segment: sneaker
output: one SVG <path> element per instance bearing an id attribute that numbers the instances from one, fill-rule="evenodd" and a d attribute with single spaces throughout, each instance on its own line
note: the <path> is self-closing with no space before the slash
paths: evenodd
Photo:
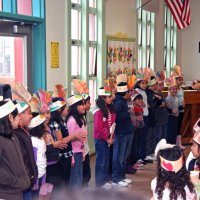
<path id="1" fill-rule="evenodd" d="M 143 163 L 141 164 L 146 165 L 148 163 L 144 161 L 145 160 L 140 159 L 136 162 L 139 163 Z"/>
<path id="2" fill-rule="evenodd" d="M 146 156 L 145 160 L 151 160 L 155 161 L 156 159 L 157 158 L 153 155 L 148 155 L 150 156 Z"/>
<path id="3" fill-rule="evenodd" d="M 127 183 L 123 181 L 120 181 L 116 183 L 113 182 L 112 185 L 116 185 L 122 187 L 128 187 L 128 183 Z"/>
<path id="4" fill-rule="evenodd" d="M 138 164 L 136 163 L 131 167 L 134 169 L 140 170 L 144 168 L 142 167 L 145 165 L 141 164 L 141 166 L 138 162 Z"/>
<path id="5" fill-rule="evenodd" d="M 151 163 L 153 163 L 153 160 L 151 159 L 146 159 L 146 158 L 143 160 L 144 164 Z"/>
<path id="6" fill-rule="evenodd" d="M 127 179 L 127 178 L 122 181 L 125 182 L 129 184 L 131 184 L 133 181 L 131 179 Z"/>
<path id="7" fill-rule="evenodd" d="M 112 184 L 108 183 L 106 183 L 101 187 L 106 190 L 111 190 L 112 188 Z"/>
<path id="8" fill-rule="evenodd" d="M 140 162 L 138 162 L 134 163 L 141 167 L 145 166 L 144 165 L 144 164 Z"/>

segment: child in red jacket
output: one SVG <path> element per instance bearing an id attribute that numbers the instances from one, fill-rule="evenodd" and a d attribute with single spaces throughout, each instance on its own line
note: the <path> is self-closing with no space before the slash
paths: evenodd
<path id="1" fill-rule="evenodd" d="M 109 179 L 108 171 L 109 163 L 109 156 L 110 148 L 109 146 L 114 143 L 113 135 L 110 135 L 111 131 L 111 127 L 115 121 L 116 116 L 115 115 L 114 108 L 112 104 L 112 95 L 110 91 L 106 91 L 104 88 L 100 88 L 98 92 L 98 99 L 96 100 L 96 104 L 97 108 L 94 111 L 94 137 L 95 141 L 96 159 L 95 172 L 95 176 L 96 186 L 99 187 L 111 188 L 111 184 L 108 183 Z"/>

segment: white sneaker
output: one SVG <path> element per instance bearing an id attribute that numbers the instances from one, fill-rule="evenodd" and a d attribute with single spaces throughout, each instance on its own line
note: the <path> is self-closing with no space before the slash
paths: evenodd
<path id="1" fill-rule="evenodd" d="M 153 158 L 153 157 L 149 155 L 150 156 L 145 156 L 147 157 L 143 160 L 152 160 L 156 158 Z"/>
<path id="2" fill-rule="evenodd" d="M 101 187 L 106 190 L 111 190 L 112 188 L 112 184 L 108 183 L 106 183 Z"/>
<path id="3" fill-rule="evenodd" d="M 120 182 L 114 183 L 111 184 L 116 185 L 122 187 L 128 187 L 128 183 L 127 183 L 123 181 L 118 181 Z"/>
<path id="4" fill-rule="evenodd" d="M 127 178 L 122 181 L 129 184 L 131 184 L 133 181 L 131 179 L 127 179 Z"/>

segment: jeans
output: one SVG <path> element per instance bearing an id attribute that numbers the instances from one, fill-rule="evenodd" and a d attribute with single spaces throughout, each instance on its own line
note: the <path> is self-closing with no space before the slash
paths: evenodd
<path id="1" fill-rule="evenodd" d="M 133 138 L 133 134 L 118 134 L 120 135 L 115 135 L 115 137 L 113 149 L 113 166 L 112 181 L 116 183 L 125 179 L 126 165 L 126 161 L 128 156 L 130 152 L 131 147 Z"/>
<path id="2" fill-rule="evenodd" d="M 70 179 L 69 186 L 73 188 L 80 188 L 82 186 L 83 174 L 83 157 L 82 153 L 75 153 L 74 156 L 75 163 L 74 164 L 71 168 Z"/>
<path id="3" fill-rule="evenodd" d="M 149 128 L 148 123 L 148 116 L 144 116 L 144 120 L 145 126 L 141 129 L 140 142 L 141 142 L 140 147 L 140 157 L 141 159 L 145 159 L 146 157 L 146 152 L 147 140 L 148 126 Z"/>
<path id="4" fill-rule="evenodd" d="M 172 144 L 176 144 L 176 140 L 178 127 L 178 117 L 173 115 L 169 115 L 168 117 L 167 132 L 167 143 Z"/>
<path id="5" fill-rule="evenodd" d="M 163 124 L 161 125 L 156 125 L 153 130 L 155 138 L 155 143 L 157 143 L 154 145 L 157 145 L 158 142 L 162 139 L 166 139 L 167 128 L 167 124 Z"/>
<path id="6" fill-rule="evenodd" d="M 28 190 L 23 191 L 23 200 L 32 200 L 32 198 L 31 189 L 26 189 Z"/>
<path id="7" fill-rule="evenodd" d="M 85 157 L 85 159 L 83 163 L 83 183 L 82 183 L 84 187 L 87 187 L 89 182 L 91 178 L 91 172 L 90 163 L 90 159 L 89 152 Z"/>
<path id="8" fill-rule="evenodd" d="M 109 154 L 110 148 L 109 150 L 108 144 L 105 140 L 95 139 L 95 145 L 96 157 L 95 174 L 95 178 L 96 186 L 99 187 L 103 186 L 103 185 L 109 181 L 108 168 L 109 170 Z"/>

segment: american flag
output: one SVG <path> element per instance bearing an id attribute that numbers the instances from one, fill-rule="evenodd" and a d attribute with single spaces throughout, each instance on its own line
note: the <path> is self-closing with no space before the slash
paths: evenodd
<path id="1" fill-rule="evenodd" d="M 190 25 L 191 21 L 190 14 L 190 7 L 189 0 L 165 0 L 165 1 L 167 5 L 170 10 L 171 14 L 172 14 L 175 21 L 179 29 L 183 29 Z"/>

